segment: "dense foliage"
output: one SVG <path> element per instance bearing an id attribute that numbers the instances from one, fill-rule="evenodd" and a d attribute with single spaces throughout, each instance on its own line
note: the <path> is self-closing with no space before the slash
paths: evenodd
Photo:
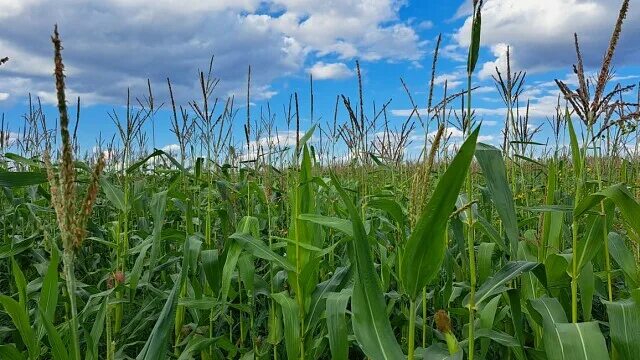
<path id="1" fill-rule="evenodd" d="M 407 120 L 399 133 L 376 122 L 383 111 L 365 117 L 361 89 L 359 107 L 342 97 L 349 120 L 343 125 L 318 124 L 302 135 L 296 125 L 294 142 L 282 144 L 273 132 L 274 116 L 253 121 L 247 106 L 245 154 L 234 146 L 231 125 L 237 114 L 229 100 L 221 112 L 211 100 L 216 80 L 201 72 L 202 99 L 177 108 L 171 92 L 173 130 L 179 142 L 179 156 L 162 150 L 148 151 L 142 125 L 157 114 L 150 85 L 148 97 L 136 107 L 128 101 L 125 115 L 112 114 L 121 140 L 78 160 L 77 142 L 67 110 L 60 39 L 56 29 L 53 36 L 59 117 L 59 129 L 49 131 L 37 105 L 28 110 L 29 132 L 15 144 L 2 134 L 0 172 L 0 359 L 223 359 L 227 358 L 292 359 L 414 359 L 635 359 L 640 353 L 640 222 L 638 148 L 629 150 L 629 139 L 637 135 L 637 104 L 614 100 L 634 88 L 618 86 L 604 94 L 605 83 L 581 81 L 577 92 L 558 82 L 567 99 L 550 121 L 556 143 L 534 143 L 527 116 L 515 115 L 523 73 L 498 74 L 496 80 L 508 108 L 503 148 L 478 142 L 481 125 L 471 110 L 471 78 L 478 55 L 482 2 L 474 2 L 474 23 L 468 63 L 469 89 L 433 105 L 430 96 L 428 119 L 418 119 L 427 139 L 417 162 L 401 157 L 415 125 Z M 338 161 L 333 144 L 344 139 L 349 155 L 347 162 Z M 447 134 L 450 124 L 457 125 L 464 139 L 456 145 Z M 457 97 L 467 106 L 452 119 L 449 105 Z M 299 117 L 297 100 L 286 115 L 287 125 Z M 629 3 L 625 0 L 614 35 L 616 39 Z M 606 55 L 600 74 L 610 78 Z M 579 50 L 578 78 L 584 80 Z M 330 137 L 323 145 L 318 134 Z M 613 39 L 607 56 L 616 49 Z"/>

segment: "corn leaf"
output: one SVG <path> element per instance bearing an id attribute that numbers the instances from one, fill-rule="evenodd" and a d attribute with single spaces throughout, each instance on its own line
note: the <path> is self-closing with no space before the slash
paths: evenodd
<path id="1" fill-rule="evenodd" d="M 440 269 L 447 247 L 445 234 L 448 220 L 454 209 L 459 191 L 463 184 L 470 164 L 473 157 L 480 128 L 477 128 L 462 145 L 458 153 L 438 182 L 433 194 L 425 206 L 406 244 L 404 252 L 408 256 L 403 256 L 400 276 L 404 289 L 411 299 L 415 299 L 422 289 L 433 279 Z"/>
<path id="2" fill-rule="evenodd" d="M 640 354 L 640 318 L 640 306 L 632 299 L 611 302 L 604 302 L 607 308 L 610 327 L 610 337 L 621 360 L 628 360 L 637 359 Z"/>
<path id="3" fill-rule="evenodd" d="M 353 226 L 354 239 L 351 244 L 356 267 L 356 271 L 351 304 L 353 330 L 356 338 L 366 355 L 374 359 L 398 359 L 405 358 L 394 334 L 389 319 L 386 314 L 386 305 L 372 257 L 369 244 L 362 220 L 352 201 L 340 184 L 335 175 L 331 174 L 333 184 L 346 207 Z"/>

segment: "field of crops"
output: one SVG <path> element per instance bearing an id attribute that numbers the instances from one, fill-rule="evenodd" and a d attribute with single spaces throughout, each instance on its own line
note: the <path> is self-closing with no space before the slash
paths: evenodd
<path id="1" fill-rule="evenodd" d="M 180 148 L 174 153 L 149 148 L 143 125 L 153 122 L 157 111 L 151 87 L 142 102 L 128 101 L 125 113 L 111 116 L 120 136 L 93 153 L 81 154 L 65 93 L 61 40 L 56 29 L 52 38 L 59 117 L 56 129 L 49 129 L 37 100 L 29 103 L 24 134 L 17 142 L 0 126 L 0 359 L 418 359 L 636 359 L 640 358 L 640 167 L 636 125 L 640 114 L 640 92 L 633 86 L 609 84 L 612 59 L 628 4 L 625 0 L 597 78 L 586 77 L 576 35 L 578 90 L 556 81 L 561 93 L 556 114 L 549 114 L 550 140 L 537 143 L 528 115 L 520 113 L 518 101 L 525 75 L 521 72 L 496 73 L 495 81 L 506 107 L 504 144 L 500 148 L 477 141 L 483 124 L 474 116 L 471 79 L 477 61 L 481 26 L 481 2 L 475 2 L 472 38 L 467 64 L 468 91 L 428 100 L 428 115 L 415 112 L 397 129 L 390 126 L 384 109 L 367 109 L 361 82 L 359 98 L 336 97 L 336 107 L 347 114 L 347 122 L 319 123 L 301 132 L 297 93 L 282 116 L 295 134 L 295 142 L 283 143 L 273 134 L 276 115 L 237 111 L 233 101 L 214 98 L 216 79 L 208 72 L 199 73 L 202 94 L 194 101 L 179 107 L 171 94 L 172 126 Z M 426 145 L 414 160 L 403 156 L 409 137 L 424 133 Z M 239 146 L 232 136 L 235 123 L 244 126 L 244 141 Z M 454 143 L 450 137 L 451 126 L 463 133 L 463 142 Z M 437 49 L 433 62 L 433 79 L 437 65 Z"/>

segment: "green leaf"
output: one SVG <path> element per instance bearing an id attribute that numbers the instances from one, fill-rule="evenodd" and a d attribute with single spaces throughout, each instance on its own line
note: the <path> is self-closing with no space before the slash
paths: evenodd
<path id="1" fill-rule="evenodd" d="M 550 352 L 546 345 L 547 355 L 548 359 L 569 360 L 608 360 L 609 356 L 604 337 L 601 332 L 597 322 L 586 322 L 582 323 L 560 323 L 554 324 L 560 341 L 560 347 L 552 349 Z"/>
<path id="2" fill-rule="evenodd" d="M 124 192 L 118 187 L 110 182 L 107 178 L 103 176 L 100 180 L 100 183 L 107 199 L 121 212 L 127 212 L 130 204 L 125 205 L 124 196 Z"/>
<path id="3" fill-rule="evenodd" d="M 45 315 L 41 309 L 38 312 L 40 321 L 41 321 L 45 328 L 51 349 L 51 355 L 54 360 L 64 360 L 71 359 L 64 344 L 61 337 L 55 327 L 45 316 Z"/>
<path id="4" fill-rule="evenodd" d="M 0 303 L 4 308 L 5 312 L 10 316 L 28 350 L 30 359 L 37 359 L 40 353 L 40 348 L 38 344 L 37 339 L 30 324 L 29 317 L 24 307 L 10 297 L 0 294 Z"/>
<path id="5" fill-rule="evenodd" d="M 403 252 L 408 255 L 403 256 L 400 277 L 405 290 L 411 299 L 415 299 L 421 291 L 435 276 L 439 272 L 445 255 L 447 222 L 455 207 L 459 191 L 465 180 L 468 169 L 474 154 L 476 143 L 480 128 L 478 127 L 468 138 L 461 147 L 449 166 L 438 182 L 433 194 L 425 206 L 406 244 Z"/>
<path id="6" fill-rule="evenodd" d="M 23 355 L 19 352 L 15 346 L 11 344 L 7 344 L 9 345 L 0 345 L 0 359 L 13 360 L 23 360 L 25 359 Z"/>
<path id="7" fill-rule="evenodd" d="M 437 343 L 432 345 L 425 349 L 423 348 L 416 349 L 416 357 L 426 360 L 462 360 L 464 355 L 464 351 L 459 351 L 453 354 L 450 354 L 447 346 L 441 343 Z"/>
<path id="8" fill-rule="evenodd" d="M 59 257 L 57 249 L 54 248 L 51 253 L 51 257 L 47 271 L 44 277 L 39 300 L 38 307 L 44 318 L 53 324 L 58 298 L 58 278 L 59 270 L 58 272 Z M 40 339 L 44 333 L 44 324 L 39 324 L 38 333 L 39 334 L 38 338 Z"/>
<path id="9" fill-rule="evenodd" d="M 209 285 L 210 289 L 212 289 L 215 295 L 220 290 L 221 280 L 221 272 L 218 249 L 212 249 L 210 250 L 203 250 L 201 253 L 202 265 L 206 279 Z"/>
<path id="10" fill-rule="evenodd" d="M 235 240 L 246 250 L 256 257 L 269 261 L 276 264 L 287 271 L 296 271 L 295 267 L 285 258 L 272 251 L 266 244 L 246 233 L 240 233 L 236 232 L 229 237 Z"/>
<path id="11" fill-rule="evenodd" d="M 189 340 L 187 346 L 181 354 L 178 360 L 189 360 L 193 359 L 193 354 L 201 351 L 208 348 L 215 343 L 219 339 L 215 338 L 207 338 L 197 335 Z"/>
<path id="12" fill-rule="evenodd" d="M 345 317 L 346 309 L 349 299 L 351 296 L 351 291 L 347 290 L 344 290 L 339 293 L 332 293 L 327 296 L 326 307 L 327 330 L 331 352 L 331 358 L 339 360 L 348 360 L 348 340 L 347 325 Z"/>
<path id="13" fill-rule="evenodd" d="M 640 217 L 640 205 L 624 184 L 616 184 L 584 198 L 577 205 L 574 212 L 574 216 L 579 216 L 591 209 L 596 205 L 600 203 L 603 199 L 607 198 L 613 202 L 620 211 L 630 229 L 635 232 L 636 235 L 640 235 L 640 222 L 636 220 Z"/>
<path id="14" fill-rule="evenodd" d="M 476 148 L 475 155 L 486 179 L 488 191 L 495 206 L 505 231 L 508 241 L 509 239 L 511 259 L 516 259 L 519 233 L 515 207 L 513 196 L 507 177 L 505 164 L 500 150 L 490 145 L 479 143 Z"/>
<path id="15" fill-rule="evenodd" d="M 353 330 L 356 338 L 366 355 L 374 359 L 403 359 L 404 355 L 394 335 L 386 310 L 385 300 L 381 289 L 378 276 L 375 269 L 370 247 L 362 220 L 352 201 L 340 184 L 335 175 L 331 174 L 332 182 L 345 205 L 353 226 L 354 240 L 351 245 L 356 269 L 356 274 L 351 303 Z"/>
<path id="16" fill-rule="evenodd" d="M 149 264 L 149 269 L 148 276 L 151 277 L 153 269 L 156 269 L 157 260 L 160 255 L 162 229 L 165 223 L 166 207 L 168 191 L 155 192 L 152 196 L 150 204 L 150 211 L 153 219 L 152 242 Z"/>
<path id="17" fill-rule="evenodd" d="M 590 215 L 587 218 L 589 223 L 591 223 L 588 234 L 581 240 L 578 243 L 577 249 L 575 249 L 576 257 L 578 261 L 577 266 L 578 273 L 582 271 L 583 267 L 587 265 L 596 255 L 600 253 L 600 249 L 606 240 L 603 235 L 607 230 L 602 228 L 611 223 L 613 212 L 613 206 L 611 202 L 607 201 L 605 203 L 605 211 L 608 216 Z"/>
<path id="18" fill-rule="evenodd" d="M 11 188 L 16 187 L 22 187 L 36 185 L 45 183 L 48 181 L 47 176 L 44 172 L 12 172 L 0 171 L 0 187 L 7 187 Z"/>
<path id="19" fill-rule="evenodd" d="M 485 242 L 480 244 L 478 248 L 478 280 L 483 283 L 488 277 L 493 269 L 492 259 L 496 243 Z"/>
<path id="20" fill-rule="evenodd" d="M 184 242 L 182 260 L 182 266 L 179 275 L 179 280 L 175 282 L 172 288 L 153 328 L 143 348 L 136 358 L 138 360 L 161 360 L 166 358 L 167 348 L 169 344 L 171 334 L 173 330 L 176 310 L 178 303 L 178 295 L 187 278 L 189 270 L 189 266 L 193 261 L 192 257 L 197 255 L 202 244 L 197 238 L 192 236 Z"/>
<path id="21" fill-rule="evenodd" d="M 317 285 L 315 290 L 312 295 L 308 313 L 305 318 L 305 322 L 307 326 L 306 332 L 315 326 L 324 312 L 326 305 L 326 297 L 331 293 L 339 290 L 341 285 L 349 279 L 352 271 L 352 266 L 344 267 L 337 268 L 332 277 L 328 280 Z"/>
<path id="22" fill-rule="evenodd" d="M 612 342 L 621 360 L 628 360 L 637 359 L 640 354 L 640 306 L 632 299 L 622 300 L 614 302 L 604 301 L 607 309 L 610 327 L 610 334 Z"/>
<path id="23" fill-rule="evenodd" d="M 237 242 L 232 242 L 229 246 L 222 272 L 221 285 L 221 290 L 220 297 L 221 301 L 226 302 L 231 284 L 232 277 L 234 272 L 240 255 L 242 251 L 241 245 Z"/>
<path id="24" fill-rule="evenodd" d="M 272 298 L 281 306 L 283 318 L 284 326 L 285 340 L 287 355 L 289 359 L 298 359 L 300 355 L 300 333 L 299 310 L 298 304 L 293 299 L 289 298 L 286 292 L 282 292 L 280 293 L 272 294 Z"/>
<path id="25" fill-rule="evenodd" d="M 630 249 L 625 244 L 625 242 L 621 235 L 615 232 L 611 232 L 608 234 L 609 250 L 611 256 L 618 265 L 625 275 L 629 288 L 636 288 L 640 287 L 640 273 L 638 270 L 634 256 Z"/>
<path id="26" fill-rule="evenodd" d="M 578 279 L 578 284 L 580 292 L 580 301 L 582 308 L 584 321 L 591 321 L 592 317 L 591 315 L 592 311 L 593 302 L 593 298 L 595 291 L 595 282 L 593 266 L 591 262 L 588 262 L 581 270 L 580 275 Z"/>
<path id="27" fill-rule="evenodd" d="M 304 135 L 300 138 L 299 143 L 299 149 L 301 149 L 307 145 L 308 140 L 312 137 L 317 125 L 314 124 L 310 129 L 306 131 Z"/>
<path id="28" fill-rule="evenodd" d="M 566 359 L 568 354 L 563 345 L 562 340 L 555 324 L 560 324 L 567 323 L 567 319 L 566 314 L 558 300 L 554 298 L 543 297 L 536 299 L 530 299 L 529 302 L 532 308 L 537 312 L 540 319 L 538 322 L 542 324 L 544 333 L 543 334 L 543 340 L 546 353 L 550 359 Z M 536 317 L 532 311 L 532 316 Z"/>
<path id="29" fill-rule="evenodd" d="M 399 224 L 401 229 L 404 229 L 405 222 L 406 218 L 405 214 L 401 206 L 396 200 L 388 198 L 383 198 L 377 197 L 368 201 L 367 204 L 369 207 L 376 208 L 382 210 L 386 212 Z"/>
<path id="30" fill-rule="evenodd" d="M 351 221 L 335 217 L 326 216 L 318 214 L 298 214 L 298 219 L 311 222 L 334 229 L 342 232 L 351 237 L 353 237 L 353 226 Z"/>
<path id="31" fill-rule="evenodd" d="M 574 169 L 575 175 L 577 179 L 581 178 L 582 170 L 582 157 L 573 123 L 568 111 L 567 112 L 567 116 L 566 120 L 568 127 L 570 138 L 571 156 Z"/>
<path id="32" fill-rule="evenodd" d="M 175 166 L 184 173 L 188 173 L 186 169 L 171 155 L 164 151 L 159 149 L 155 149 L 154 152 L 149 155 L 141 160 L 133 164 L 126 169 L 126 173 L 129 174 L 136 170 L 149 160 L 154 157 L 160 156 L 164 156 Z"/>
<path id="33" fill-rule="evenodd" d="M 22 307 L 26 309 L 27 307 L 27 295 L 26 291 L 27 285 L 26 279 L 22 270 L 13 257 L 11 259 L 12 274 L 18 293 L 19 298 L 19 302 Z"/>
<path id="34" fill-rule="evenodd" d="M 476 306 L 479 306 L 481 303 L 494 295 L 501 293 L 506 290 L 505 284 L 524 272 L 532 270 L 540 264 L 536 262 L 520 261 L 513 262 L 509 262 L 492 277 L 490 278 L 479 287 L 475 294 Z M 467 295 L 463 301 L 464 306 L 469 306 L 469 295 Z"/>

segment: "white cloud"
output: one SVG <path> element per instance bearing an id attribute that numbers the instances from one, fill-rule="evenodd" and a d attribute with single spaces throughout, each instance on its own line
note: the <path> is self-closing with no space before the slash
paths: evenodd
<path id="1" fill-rule="evenodd" d="M 424 21 L 419 22 L 417 28 L 420 30 L 426 30 L 431 29 L 435 26 L 434 25 L 433 21 L 428 20 L 424 20 Z"/>
<path id="2" fill-rule="evenodd" d="M 269 136 L 263 136 L 257 140 L 250 140 L 248 148 L 245 143 L 237 148 L 244 149 L 244 153 L 239 156 L 239 159 L 243 161 L 251 160 L 255 160 L 259 152 L 263 154 L 270 151 L 277 152 L 285 149 L 294 147 L 298 139 L 303 137 L 306 131 L 302 129 L 296 137 L 296 130 L 287 130 L 283 131 L 279 131 Z M 311 140 L 313 142 L 313 136 Z"/>
<path id="3" fill-rule="evenodd" d="M 496 75 L 496 67 L 501 73 L 506 75 L 507 71 L 507 55 L 508 45 L 504 43 L 499 43 L 491 46 L 491 51 L 496 60 L 485 62 L 482 67 L 479 71 L 478 76 L 480 80 L 484 80 Z M 513 61 L 511 61 L 511 70 L 512 72 L 517 68 Z M 510 54 L 512 53 L 512 49 L 509 49 Z"/>
<path id="4" fill-rule="evenodd" d="M 459 86 L 463 84 L 463 78 L 466 77 L 466 73 L 462 73 L 461 71 L 455 71 L 455 72 L 438 75 L 434 78 L 434 85 L 442 85 L 443 87 L 446 81 L 448 89 L 455 89 L 459 87 Z"/>
<path id="5" fill-rule="evenodd" d="M 0 84 L 16 84 L 4 90 L 16 99 L 25 96 L 29 92 L 42 95 L 45 101 L 53 100 L 51 32 L 54 24 L 58 22 L 63 42 L 68 89 L 83 98 L 83 102 L 122 103 L 128 87 L 136 97 L 146 93 L 146 80 L 150 79 L 154 88 L 154 95 L 159 102 L 167 100 L 166 76 L 171 77 L 174 94 L 180 102 L 199 96 L 197 70 L 207 68 L 210 57 L 214 55 L 214 74 L 221 79 L 215 95 L 245 94 L 247 67 L 252 65 L 252 100 L 267 99 L 277 93 L 269 86 L 275 79 L 304 71 L 309 58 L 316 62 L 325 61 L 324 56 L 346 60 L 356 57 L 370 61 L 414 61 L 422 58 L 424 45 L 410 23 L 399 19 L 399 10 L 406 2 L 398 0 L 351 0 L 339 1 L 291 0 L 186 0 L 177 5 L 173 0 L 106 0 L 100 3 L 71 0 L 48 1 L 42 0 L 0 0 L 3 30 L 0 36 L 1 55 L 12 58 L 0 71 Z"/>
<path id="6" fill-rule="evenodd" d="M 179 152 L 180 150 L 180 146 L 177 144 L 170 144 L 161 148 L 161 150 L 167 153 L 171 154 L 175 154 Z"/>
<path id="7" fill-rule="evenodd" d="M 320 61 L 320 62 L 315 63 L 312 67 L 307 70 L 314 78 L 318 80 L 333 79 L 342 79 L 350 77 L 354 75 L 354 73 L 346 64 L 342 63 L 325 63 Z"/>
<path id="8" fill-rule="evenodd" d="M 495 62 L 501 63 L 504 59 L 503 51 L 505 44 L 510 44 L 512 51 L 512 60 L 522 69 L 529 71 L 542 71 L 560 68 L 568 68 L 576 61 L 573 40 L 574 32 L 578 34 L 585 63 L 588 67 L 598 66 L 606 49 L 622 1 L 600 0 L 502 0 L 498 1 L 485 1 L 482 16 L 482 30 L 481 41 L 483 45 L 491 47 L 495 60 L 483 65 L 484 74 L 495 67 Z M 640 54 L 640 48 L 634 44 L 640 33 L 640 23 L 634 20 L 640 18 L 640 7 L 632 3 L 623 29 L 615 59 L 615 64 L 626 64 L 634 62 Z M 453 36 L 459 48 L 466 49 L 470 42 L 471 19 L 468 5 L 469 1 L 465 1 L 464 5 L 459 10 L 459 15 L 467 18 L 463 25 Z"/>
<path id="9" fill-rule="evenodd" d="M 0 101 L 3 101 L 8 99 L 9 97 L 9 93 L 4 92 L 0 92 Z"/>

